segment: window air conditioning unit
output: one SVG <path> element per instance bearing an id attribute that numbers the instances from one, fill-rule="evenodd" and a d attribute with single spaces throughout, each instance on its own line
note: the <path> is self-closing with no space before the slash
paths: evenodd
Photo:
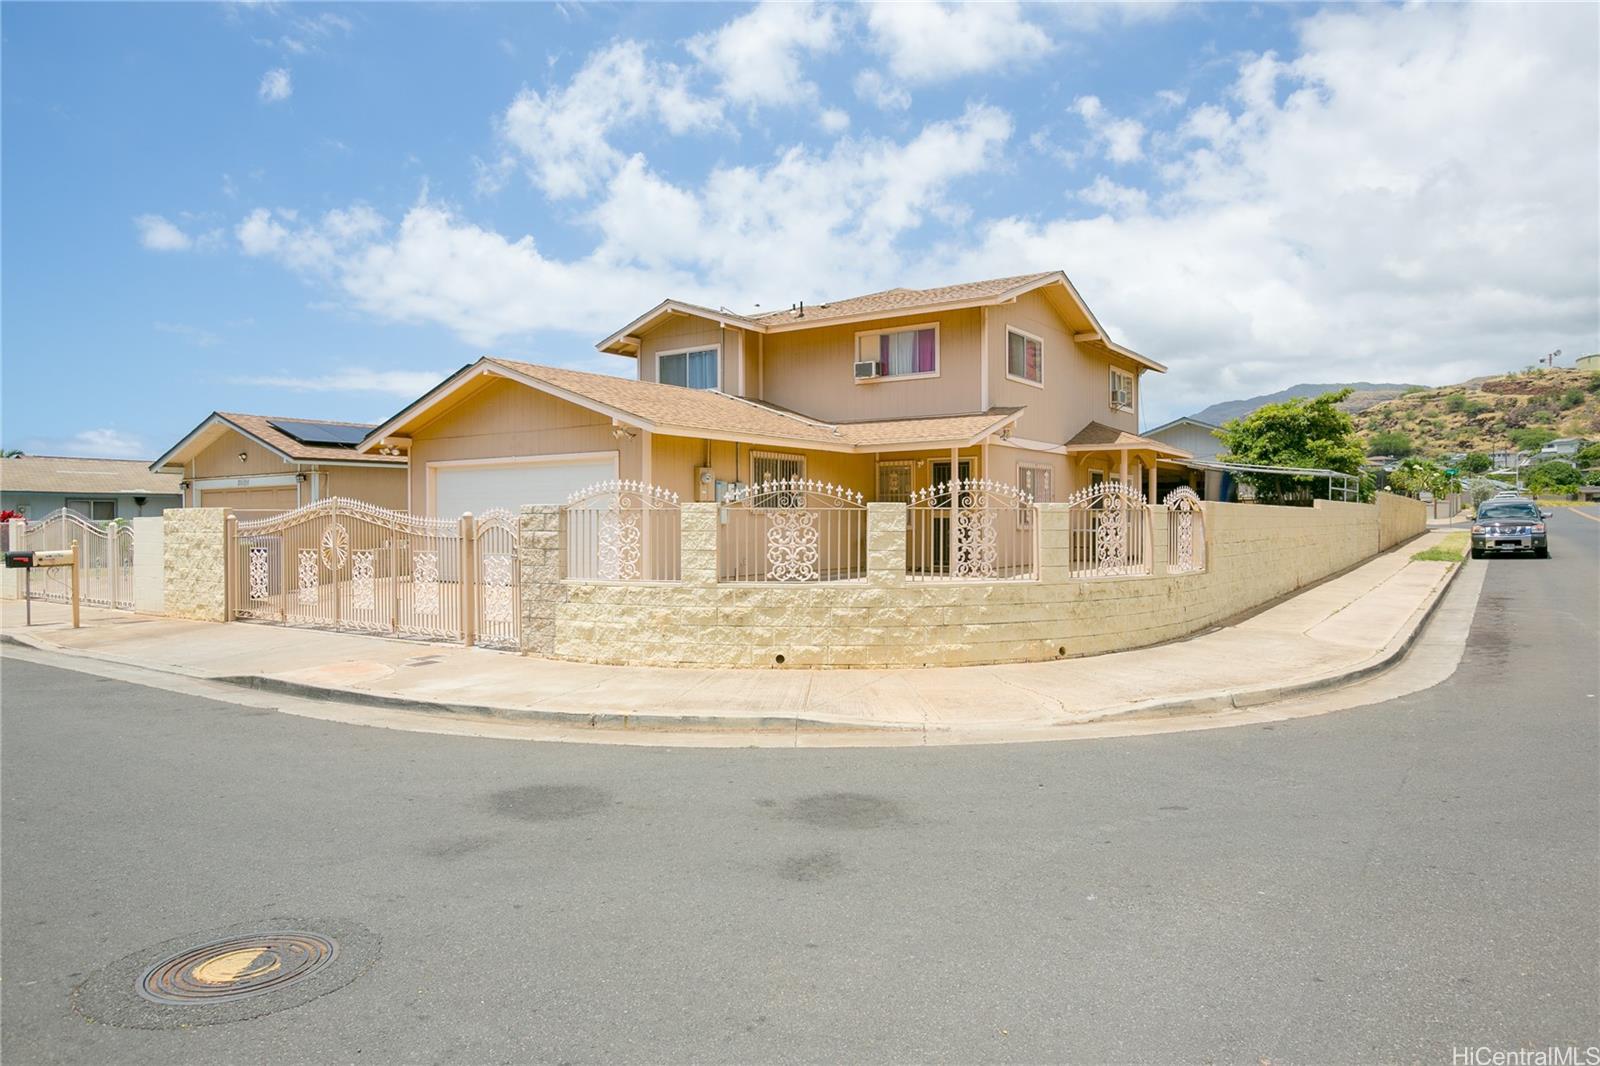
<path id="1" fill-rule="evenodd" d="M 871 379 L 880 376 L 880 363 L 876 361 L 856 361 L 854 365 L 854 376 L 855 380 Z"/>

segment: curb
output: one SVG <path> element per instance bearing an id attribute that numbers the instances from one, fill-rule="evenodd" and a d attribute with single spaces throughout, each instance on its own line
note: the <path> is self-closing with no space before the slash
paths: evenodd
<path id="1" fill-rule="evenodd" d="M 207 677 L 212 682 L 319 701 L 345 703 L 433 714 L 456 714 L 495 718 L 507 721 L 529 721 L 603 729 L 627 729 L 705 730 L 768 733 L 792 732 L 800 729 L 818 731 L 866 733 L 893 732 L 922 732 L 923 725 L 886 723 L 870 725 L 794 717 L 731 717 L 716 715 L 646 715 L 619 713 L 590 713 L 541 709 L 512 709 L 487 705 L 431 702 L 309 684 L 256 675 Z"/>
<path id="2" fill-rule="evenodd" d="M 184 677 L 314 701 L 348 704 L 435 715 L 482 717 L 514 722 L 523 721 L 599 730 L 686 732 L 737 732 L 768 735 L 805 732 L 841 734 L 919 734 L 1014 729 L 1018 723 L 931 725 L 924 723 L 887 723 L 865 724 L 793 716 L 731 717 L 719 715 L 646 715 L 622 713 L 591 713 L 542 709 L 514 709 L 485 705 L 425 701 L 356 690 L 308 684 L 259 675 L 208 676 L 180 673 Z M 1376 657 L 1346 671 L 1285 684 L 1152 701 L 1094 712 L 1065 721 L 1036 723 L 1046 730 L 1058 730 L 1110 721 L 1168 717 L 1252 708 L 1307 694 L 1341 688 L 1370 678 L 1395 666 L 1407 656 L 1468 561 L 1464 559 L 1451 570 L 1402 640 Z M 10 633 L 0 633 L 0 643 L 109 662 L 118 660 L 70 650 Z"/>

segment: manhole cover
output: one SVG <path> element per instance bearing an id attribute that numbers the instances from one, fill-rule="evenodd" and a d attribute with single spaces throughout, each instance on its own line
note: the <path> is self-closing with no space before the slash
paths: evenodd
<path id="1" fill-rule="evenodd" d="M 379 954 L 379 938 L 356 922 L 335 918 L 309 919 L 278 916 L 262 922 L 201 931 L 161 943 L 122 958 L 92 974 L 73 990 L 73 1010 L 88 1019 L 105 1024 L 144 1029 L 174 1029 L 241 1021 L 302 1005 L 345 986 L 374 966 Z"/>
<path id="2" fill-rule="evenodd" d="M 178 1005 L 225 1002 L 264 994 L 306 978 L 336 959 L 338 952 L 337 942 L 314 933 L 294 931 L 274 931 L 225 939 L 195 947 L 150 966 L 141 977 L 136 988 L 140 995 L 156 1003 Z"/>

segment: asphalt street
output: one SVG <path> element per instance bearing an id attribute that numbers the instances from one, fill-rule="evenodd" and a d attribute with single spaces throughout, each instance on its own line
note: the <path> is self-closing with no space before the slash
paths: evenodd
<path id="1" fill-rule="evenodd" d="M 1553 559 L 1487 559 L 1488 573 L 1462 664 L 1446 683 L 1388 703 L 1273 725 L 1104 741 L 938 749 L 673 749 L 506 742 L 352 727 L 214 701 L 9 659 L 0 678 L 0 1053 L 7 1063 L 691 1061 L 1451 1061 L 1452 1048 L 1600 1044 L 1600 522 L 1563 512 L 1551 520 Z M 346 931 L 362 947 L 327 993 L 262 1017 L 187 1028 L 117 999 L 130 974 L 172 941 L 286 923 Z"/>

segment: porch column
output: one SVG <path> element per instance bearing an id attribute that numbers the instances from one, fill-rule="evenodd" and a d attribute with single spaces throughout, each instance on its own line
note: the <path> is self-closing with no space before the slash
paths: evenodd
<path id="1" fill-rule="evenodd" d="M 1157 504 L 1158 478 L 1157 464 L 1153 456 L 1148 463 L 1148 488 L 1147 499 L 1150 504 Z"/>
<path id="2" fill-rule="evenodd" d="M 1129 474 L 1129 451 L 1125 448 L 1120 451 L 1120 472 L 1119 477 L 1122 484 L 1128 487 L 1132 487 Z"/>

